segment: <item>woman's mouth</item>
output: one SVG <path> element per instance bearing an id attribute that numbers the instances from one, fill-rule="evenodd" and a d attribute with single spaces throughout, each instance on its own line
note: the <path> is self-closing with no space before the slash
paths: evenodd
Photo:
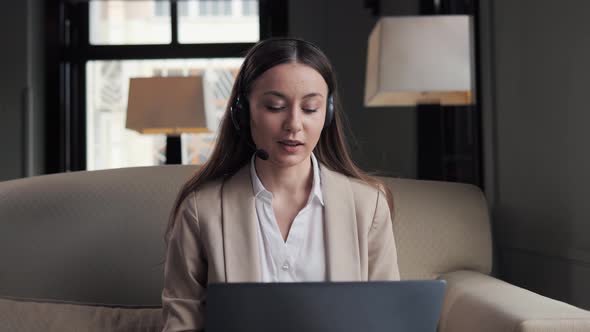
<path id="1" fill-rule="evenodd" d="M 301 141 L 291 140 L 282 140 L 278 142 L 281 146 L 283 151 L 287 152 L 288 153 L 295 153 L 302 149 L 303 149 L 303 144 Z"/>
<path id="2" fill-rule="evenodd" d="M 282 140 L 278 143 L 289 146 L 295 146 L 302 145 L 304 144 L 300 141 L 294 140 Z"/>

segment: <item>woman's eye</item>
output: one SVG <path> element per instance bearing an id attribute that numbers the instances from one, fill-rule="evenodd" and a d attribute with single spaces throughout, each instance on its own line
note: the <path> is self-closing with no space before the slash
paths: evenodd
<path id="1" fill-rule="evenodd" d="M 284 109 L 286 107 L 282 106 L 274 106 L 268 105 L 266 106 L 265 106 L 269 111 L 274 112 L 278 112 Z M 313 113 L 318 111 L 318 109 L 301 109 L 306 113 Z"/>

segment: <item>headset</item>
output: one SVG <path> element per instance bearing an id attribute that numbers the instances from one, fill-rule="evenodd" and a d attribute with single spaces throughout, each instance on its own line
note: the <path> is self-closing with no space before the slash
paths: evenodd
<path id="1" fill-rule="evenodd" d="M 248 101 L 241 90 L 241 84 L 238 83 L 237 95 L 230 108 L 230 115 L 234 128 L 239 132 L 243 129 L 249 126 L 249 113 L 250 113 Z M 334 117 L 334 102 L 332 94 L 329 94 L 327 101 L 326 114 L 325 116 L 324 129 L 330 126 Z M 315 45 L 302 39 L 292 38 L 272 38 L 267 41 L 286 40 L 291 40 L 305 43 L 321 52 L 321 50 Z M 263 41 L 262 43 L 258 44 L 258 47 L 266 42 Z"/>

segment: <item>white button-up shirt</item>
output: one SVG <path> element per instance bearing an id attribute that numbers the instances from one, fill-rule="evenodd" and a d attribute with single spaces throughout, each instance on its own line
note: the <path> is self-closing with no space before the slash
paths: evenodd
<path id="1" fill-rule="evenodd" d="M 285 282 L 326 281 L 326 266 L 324 234 L 323 198 L 321 188 L 319 165 L 314 155 L 312 153 L 313 185 L 307 203 L 303 209 L 299 211 L 290 228 L 286 241 L 284 241 L 277 223 L 272 206 L 273 194 L 265 188 L 257 175 L 255 168 L 255 154 L 251 160 L 251 176 L 255 197 L 255 204 L 258 220 L 257 232 L 262 282 Z"/>

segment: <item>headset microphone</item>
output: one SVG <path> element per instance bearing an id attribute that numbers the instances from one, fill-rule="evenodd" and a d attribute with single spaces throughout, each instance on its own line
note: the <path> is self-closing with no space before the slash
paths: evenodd
<path id="1" fill-rule="evenodd" d="M 266 150 L 257 148 L 255 145 L 249 142 L 247 142 L 248 145 L 255 150 L 255 155 L 262 160 L 266 160 L 265 161 L 269 159 L 269 155 L 267 151 Z"/>
<path id="2" fill-rule="evenodd" d="M 265 161 L 269 159 L 269 155 L 267 151 L 263 149 L 257 149 L 255 153 L 257 157 Z"/>

